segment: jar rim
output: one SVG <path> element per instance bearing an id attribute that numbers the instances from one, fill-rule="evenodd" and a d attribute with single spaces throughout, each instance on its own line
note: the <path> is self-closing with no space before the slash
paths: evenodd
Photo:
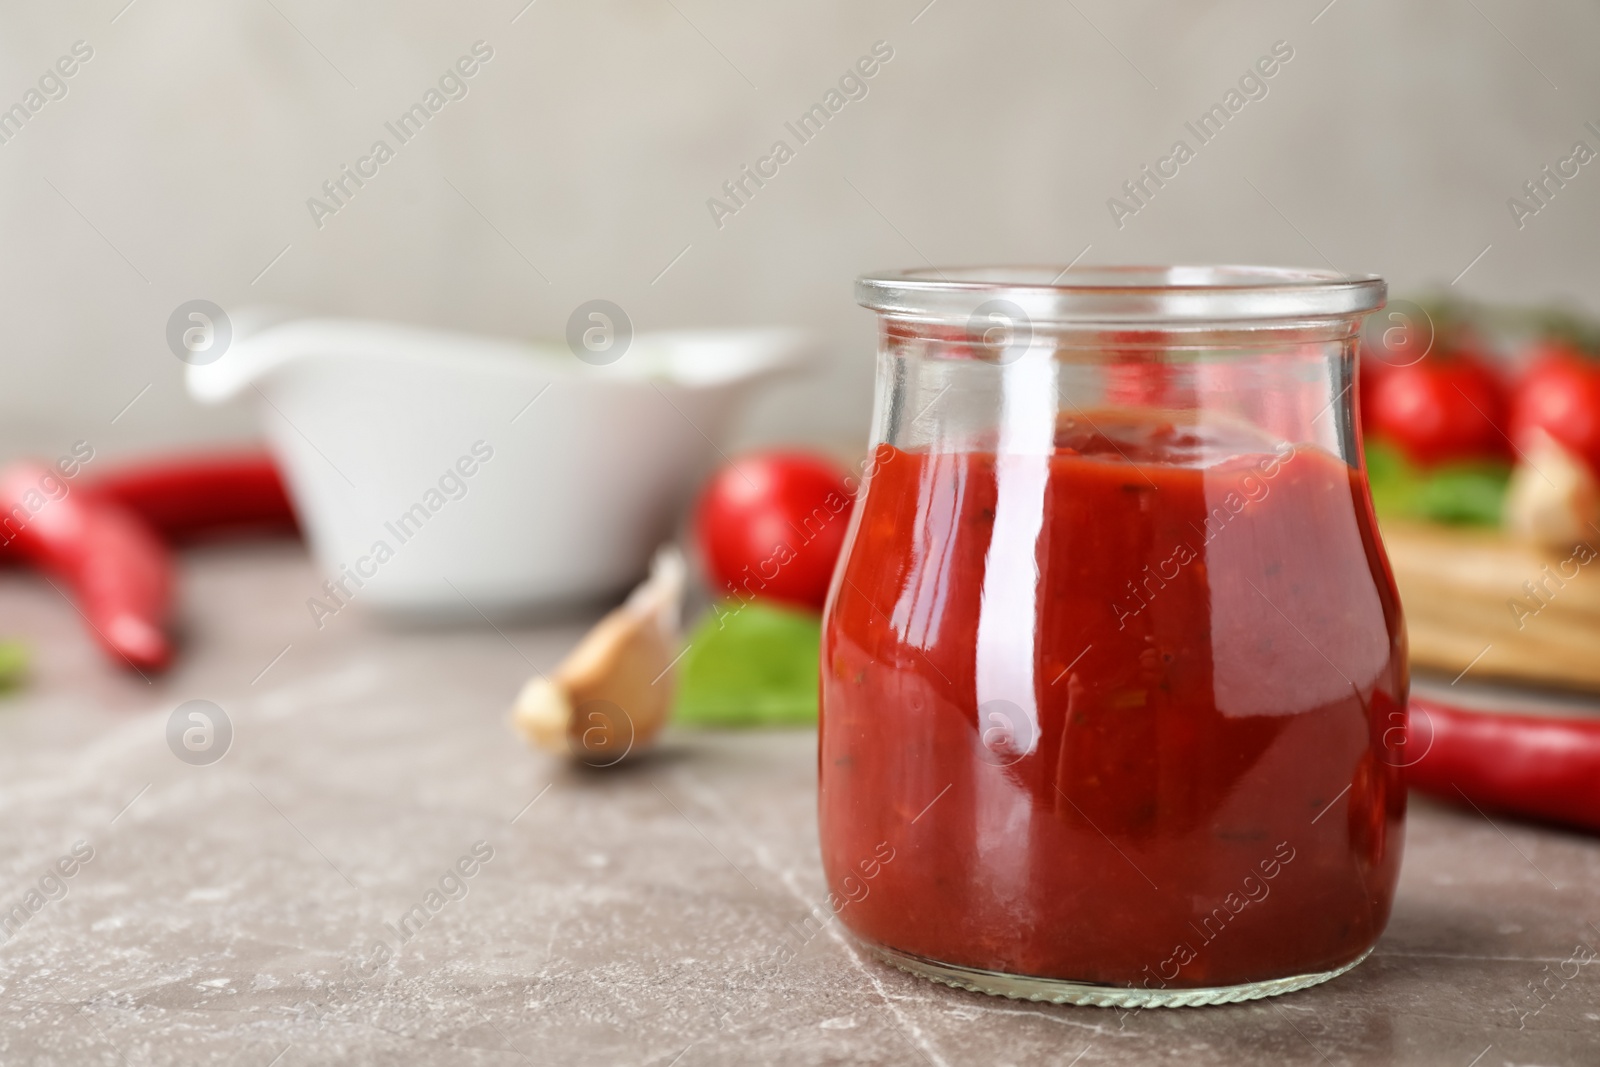
<path id="1" fill-rule="evenodd" d="M 973 314 L 1018 312 L 1034 324 L 1180 324 L 1358 317 L 1384 306 L 1388 287 L 1380 276 L 1315 269 L 1222 265 L 1201 266 L 1071 265 L 1064 267 L 1018 265 L 950 268 L 931 267 L 869 273 L 856 279 L 857 303 L 886 316 L 923 321 L 967 321 Z"/>

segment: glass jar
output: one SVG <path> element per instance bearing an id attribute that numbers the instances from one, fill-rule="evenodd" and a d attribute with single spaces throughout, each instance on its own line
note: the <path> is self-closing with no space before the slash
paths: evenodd
<path id="1" fill-rule="evenodd" d="M 977 991 L 1065 1003 L 1142 1006 L 1224 1003 L 1283 993 L 1328 980 L 1361 962 L 1385 927 L 1398 874 L 1405 795 L 1401 777 L 1408 678 L 1400 605 L 1373 518 L 1355 415 L 1356 356 L 1361 319 L 1386 299 L 1382 279 L 1312 271 L 1223 267 L 911 271 L 860 278 L 857 299 L 880 316 L 873 448 L 826 608 L 821 666 L 820 823 L 823 862 L 844 923 L 875 955 L 916 974 Z"/>

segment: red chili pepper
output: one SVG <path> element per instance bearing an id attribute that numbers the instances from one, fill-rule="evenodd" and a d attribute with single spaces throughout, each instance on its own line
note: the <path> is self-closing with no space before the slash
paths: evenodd
<path id="1" fill-rule="evenodd" d="M 19 461 L 0 472 L 0 554 L 16 557 L 65 582 L 101 644 L 122 661 L 137 669 L 160 669 L 170 661 L 171 645 L 164 629 L 171 601 L 172 571 L 167 549 L 141 518 L 115 502 L 73 490 L 55 471 L 33 463 Z"/>
<path id="2" fill-rule="evenodd" d="M 100 498 L 113 500 L 136 512 L 170 542 L 185 543 L 221 535 L 244 533 L 292 533 L 297 529 L 295 515 L 276 467 L 266 453 L 246 453 L 231 456 L 167 460 L 142 464 L 112 474 L 91 483 L 90 491 Z"/>
<path id="3" fill-rule="evenodd" d="M 1463 710 L 1412 696 L 1406 750 L 1423 754 L 1404 768 L 1408 785 L 1458 805 L 1464 800 L 1478 807 L 1600 831 L 1600 719 L 1541 717 L 1519 714 L 1495 714 Z"/>

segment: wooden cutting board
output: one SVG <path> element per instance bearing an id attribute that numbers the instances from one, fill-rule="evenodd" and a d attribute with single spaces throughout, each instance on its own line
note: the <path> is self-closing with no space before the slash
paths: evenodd
<path id="1" fill-rule="evenodd" d="M 1494 530 L 1388 521 L 1380 529 L 1403 602 L 1413 664 L 1455 675 L 1470 668 L 1470 676 L 1507 678 L 1600 691 L 1600 535 L 1570 551 L 1553 551 L 1513 540 Z"/>

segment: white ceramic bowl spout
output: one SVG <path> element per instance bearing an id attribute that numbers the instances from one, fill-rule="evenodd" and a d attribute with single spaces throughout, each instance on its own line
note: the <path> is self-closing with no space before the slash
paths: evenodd
<path id="1" fill-rule="evenodd" d="M 187 368 L 190 395 L 210 404 L 253 393 L 265 431 L 318 560 L 335 587 L 331 593 L 310 592 L 335 613 L 349 603 L 430 618 L 500 616 L 616 594 L 644 573 L 653 550 L 670 535 L 676 512 L 717 457 L 717 444 L 750 386 L 796 363 L 810 347 L 802 335 L 789 330 L 739 330 L 640 334 L 616 363 L 591 367 L 558 344 L 541 346 L 357 320 L 292 320 L 237 339 L 217 362 Z"/>

